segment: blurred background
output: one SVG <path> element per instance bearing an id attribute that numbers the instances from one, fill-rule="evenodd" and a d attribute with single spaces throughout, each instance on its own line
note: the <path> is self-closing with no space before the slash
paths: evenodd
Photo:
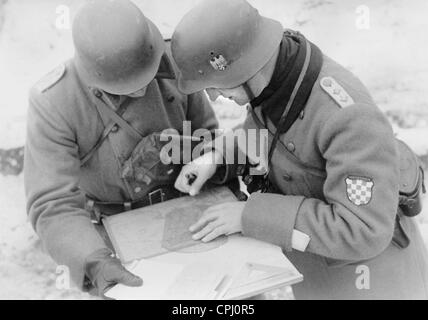
<path id="1" fill-rule="evenodd" d="M 85 0 L 0 0 L 0 235 L 0 299 L 88 299 L 89 295 L 73 290 L 60 290 L 56 288 L 56 267 L 50 258 L 43 253 L 40 243 L 26 219 L 22 169 L 23 152 L 22 147 L 25 143 L 25 133 L 28 89 L 42 76 L 73 55 L 71 36 L 71 23 L 76 10 Z M 278 20 L 286 27 L 300 31 L 310 40 L 319 46 L 323 52 L 354 72 L 368 87 L 377 103 L 389 118 L 398 137 L 406 141 L 428 167 L 428 18 L 428 0 L 401 1 L 397 0 L 249 0 L 262 14 Z M 170 37 L 178 21 L 199 0 L 133 0 L 142 10 L 145 15 L 155 22 L 165 37 Z M 242 121 L 246 110 L 223 99 L 213 104 L 222 127 L 230 127 Z M 417 218 L 428 245 L 428 200 L 425 196 L 425 212 Z M 269 294 L 274 299 L 290 298 L 289 290 L 278 290 Z"/>

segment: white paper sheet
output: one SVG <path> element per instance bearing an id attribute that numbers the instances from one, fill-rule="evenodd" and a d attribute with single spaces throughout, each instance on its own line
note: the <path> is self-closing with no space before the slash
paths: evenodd
<path id="1" fill-rule="evenodd" d="M 121 300 L 155 300 L 159 299 L 166 300 L 192 300 L 215 299 L 220 294 L 216 290 L 225 278 L 225 274 L 221 269 L 217 269 L 205 263 L 195 263 L 187 265 L 161 263 L 150 260 L 142 260 L 138 263 L 128 267 L 128 270 L 142 278 L 144 282 L 142 287 L 128 287 L 120 284 L 109 290 L 106 296 L 110 298 Z"/>
<path id="2" fill-rule="evenodd" d="M 149 300 L 164 299 L 163 297 L 170 286 L 176 281 L 177 277 L 183 270 L 185 266 L 177 264 L 161 263 L 149 260 L 142 260 L 128 270 L 141 277 L 144 283 L 141 287 L 129 287 L 122 285 L 117 285 L 111 289 L 105 294 L 107 297 L 119 300 Z"/>

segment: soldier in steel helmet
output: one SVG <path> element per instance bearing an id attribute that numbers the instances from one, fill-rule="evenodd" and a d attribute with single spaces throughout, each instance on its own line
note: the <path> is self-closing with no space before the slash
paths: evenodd
<path id="1" fill-rule="evenodd" d="M 204 128 L 211 130 L 217 128 L 217 121 L 208 101 L 203 93 L 182 94 L 177 89 L 174 69 L 170 57 L 169 42 L 164 41 L 157 27 L 129 0 L 90 0 L 78 11 L 73 22 L 74 57 L 45 76 L 31 89 L 28 116 L 28 131 L 25 154 L 25 185 L 29 218 L 48 252 L 57 263 L 69 267 L 72 279 L 81 288 L 101 297 L 108 288 L 117 283 L 132 286 L 140 286 L 143 280 L 128 272 L 113 255 L 101 223 L 103 216 L 117 213 L 171 199 L 180 194 L 172 186 L 180 170 L 180 165 L 164 165 L 151 156 L 159 153 L 157 134 L 170 127 L 181 133 L 185 119 L 192 122 L 192 129 Z"/>
<path id="2" fill-rule="evenodd" d="M 248 174 L 247 166 L 260 165 L 248 159 L 249 165 L 228 164 L 224 167 L 217 165 L 224 155 L 224 150 L 217 150 L 203 156 L 217 161 L 213 163 L 197 160 L 184 166 L 175 184 L 180 191 L 195 195 L 206 181 L 222 168 L 223 181 L 232 176 L 242 175 L 251 193 L 248 201 L 222 204 L 208 209 L 202 218 L 190 228 L 196 240 L 209 241 L 221 235 L 241 232 L 245 235 L 278 245 L 304 276 L 303 282 L 292 287 L 297 299 L 428 299 L 428 256 L 415 220 L 409 217 L 419 212 L 418 195 L 423 187 L 423 176 L 415 156 L 407 147 L 395 139 L 391 126 L 376 105 L 364 85 L 349 71 L 322 53 L 320 49 L 298 32 L 284 29 L 279 22 L 263 17 L 244 0 L 204 0 L 186 14 L 176 28 L 172 40 L 172 53 L 179 70 L 179 89 L 188 94 L 205 89 L 213 101 L 219 96 L 231 99 L 241 105 L 250 104 L 244 129 L 269 130 L 269 148 L 260 151 L 267 155 L 263 176 Z M 190 175 L 197 178 L 190 181 L 186 178 Z"/>

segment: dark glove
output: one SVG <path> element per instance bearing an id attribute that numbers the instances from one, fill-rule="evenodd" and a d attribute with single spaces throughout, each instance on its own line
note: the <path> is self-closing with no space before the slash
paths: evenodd
<path id="1" fill-rule="evenodd" d="M 90 283 L 86 285 L 87 288 L 90 294 L 99 296 L 105 298 L 104 294 L 115 285 L 120 283 L 127 286 L 136 287 L 143 285 L 143 280 L 130 272 L 123 267 L 119 259 L 113 257 L 111 251 L 108 249 L 102 249 L 93 253 L 86 259 L 85 270 L 86 276 Z"/>

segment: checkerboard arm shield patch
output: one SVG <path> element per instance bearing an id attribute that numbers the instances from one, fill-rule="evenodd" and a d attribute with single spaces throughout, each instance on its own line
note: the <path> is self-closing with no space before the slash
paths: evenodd
<path id="1" fill-rule="evenodd" d="M 374 182 L 370 178 L 353 176 L 348 176 L 346 179 L 346 183 L 347 195 L 348 199 L 354 204 L 358 206 L 367 205 L 370 201 L 372 197 L 373 193 Z"/>

